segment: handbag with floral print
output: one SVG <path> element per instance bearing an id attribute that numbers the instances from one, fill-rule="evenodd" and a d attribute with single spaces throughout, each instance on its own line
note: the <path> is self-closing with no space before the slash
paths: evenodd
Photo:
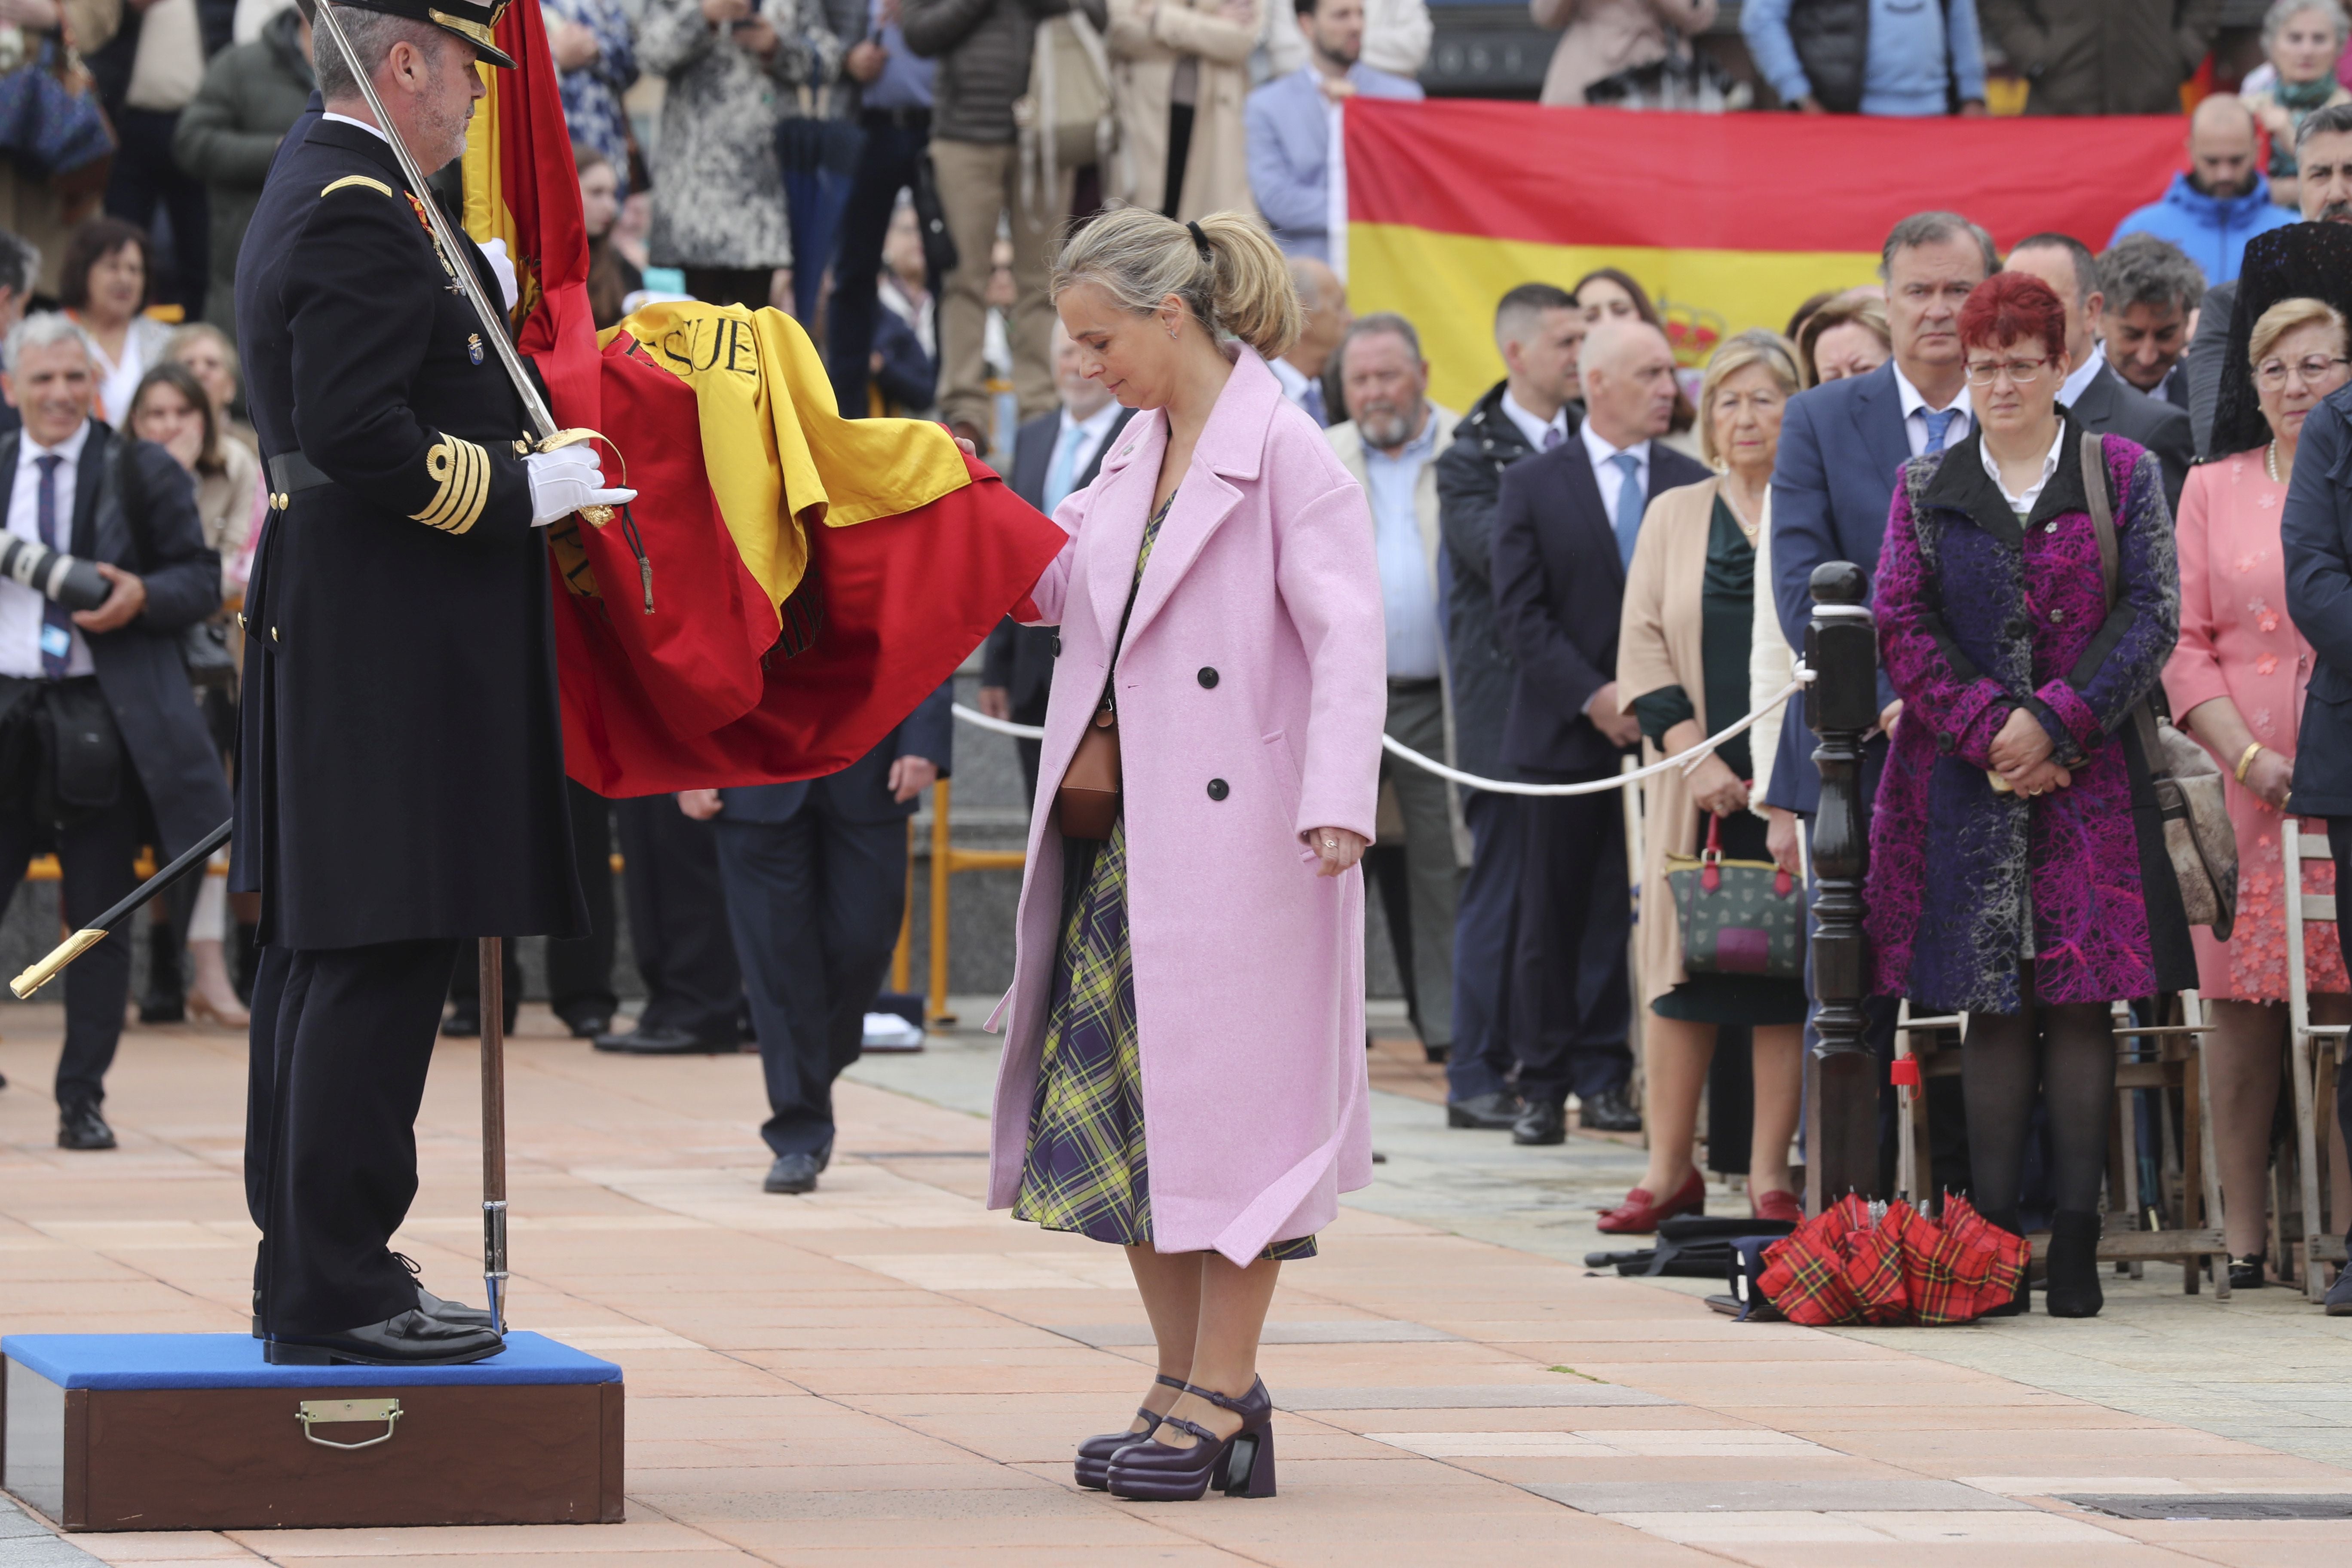
<path id="1" fill-rule="evenodd" d="M 1688 973 L 1735 973 L 1773 978 L 1798 978 L 1802 973 L 1804 898 L 1793 877 L 1770 862 L 1725 859 L 1721 852 L 1721 817 L 1710 815 L 1706 848 L 1696 857 L 1667 856 L 1666 877 L 1682 940 L 1684 967 Z"/>

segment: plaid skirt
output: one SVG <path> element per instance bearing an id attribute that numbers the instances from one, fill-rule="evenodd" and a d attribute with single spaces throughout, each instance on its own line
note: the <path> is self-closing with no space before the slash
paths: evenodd
<path id="1" fill-rule="evenodd" d="M 1130 944 L 1125 897 L 1127 861 L 1123 816 L 1106 842 L 1065 838 L 1065 921 L 1014 1217 L 1122 1246 L 1149 1246 L 1151 1240 L 1147 1155 Z M 1289 1261 L 1316 1256 L 1316 1239 L 1311 1236 L 1272 1243 L 1260 1257 Z"/>

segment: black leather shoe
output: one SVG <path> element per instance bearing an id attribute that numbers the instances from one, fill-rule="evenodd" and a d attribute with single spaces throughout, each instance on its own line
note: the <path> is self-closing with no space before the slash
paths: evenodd
<path id="1" fill-rule="evenodd" d="M 1450 1061 L 1451 1045 L 1446 1043 L 1432 1044 L 1424 1042 L 1425 1061 L 1433 1065 L 1444 1065 Z"/>
<path id="2" fill-rule="evenodd" d="M 1643 1126 L 1641 1115 L 1622 1087 L 1606 1090 L 1582 1101 L 1580 1115 L 1580 1126 L 1586 1129 L 1612 1132 L 1639 1132 Z"/>
<path id="3" fill-rule="evenodd" d="M 265 1342 L 265 1360 L 271 1364 L 319 1365 L 342 1363 L 385 1365 L 445 1365 L 472 1363 L 498 1353 L 504 1348 L 502 1337 L 484 1327 L 445 1322 L 420 1310 L 411 1310 L 381 1322 L 325 1335 L 277 1336 Z"/>
<path id="4" fill-rule="evenodd" d="M 139 1022 L 145 1026 L 183 1024 L 186 1021 L 184 998 L 150 995 L 139 1004 Z"/>
<path id="5" fill-rule="evenodd" d="M 89 1101 L 74 1101 L 60 1106 L 60 1119 L 58 1143 L 60 1148 L 80 1151 L 110 1150 L 117 1147 L 116 1136 L 100 1114 L 96 1104 Z"/>
<path id="6" fill-rule="evenodd" d="M 2099 1314 L 2104 1301 L 2095 1251 L 2102 1229 L 2102 1215 L 2095 1211 L 2056 1211 L 2053 1215 L 2044 1292 L 2044 1310 L 2053 1318 L 2090 1318 Z"/>
<path id="7" fill-rule="evenodd" d="M 814 1191 L 823 1164 L 818 1155 L 804 1153 L 787 1153 L 775 1159 L 763 1183 L 763 1191 L 772 1194 L 799 1194 Z"/>
<path id="8" fill-rule="evenodd" d="M 488 1329 L 493 1327 L 492 1315 L 485 1309 L 478 1309 L 437 1297 L 423 1288 L 420 1281 L 417 1287 L 418 1301 L 417 1310 L 445 1322 Z M 421 1276 L 421 1267 L 405 1254 L 394 1252 L 390 1255 L 414 1278 Z"/>
<path id="9" fill-rule="evenodd" d="M 706 1041 L 681 1028 L 638 1028 L 625 1033 L 609 1032 L 596 1036 L 593 1041 L 595 1050 L 625 1054 L 655 1056 L 701 1054 L 730 1054 L 736 1049 L 734 1042 Z"/>
<path id="10" fill-rule="evenodd" d="M 593 1040 L 611 1033 L 614 1020 L 611 1013 L 583 1013 L 575 1017 L 565 1017 L 572 1037 Z"/>
<path id="11" fill-rule="evenodd" d="M 1508 1089 L 1447 1102 L 1447 1124 L 1450 1128 L 1501 1131 L 1512 1129 L 1527 1107 Z"/>
<path id="12" fill-rule="evenodd" d="M 1512 1140 L 1515 1144 L 1525 1146 L 1558 1145 L 1563 1142 L 1566 1136 L 1565 1107 L 1557 1103 L 1545 1102 L 1526 1104 L 1512 1128 Z"/>

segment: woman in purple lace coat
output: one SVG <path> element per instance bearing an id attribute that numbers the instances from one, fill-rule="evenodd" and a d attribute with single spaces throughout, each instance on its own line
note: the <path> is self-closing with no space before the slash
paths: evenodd
<path id="1" fill-rule="evenodd" d="M 1943 453 L 1907 462 L 1895 492 L 1875 591 L 1882 658 L 1904 704 L 1876 800 L 1865 901 L 1878 992 L 1969 1015 L 1963 1076 L 1976 1205 L 1994 1223 L 2020 1234 L 2018 1187 L 2026 1126 L 2038 1084 L 2049 1102 L 2055 1203 L 2046 1306 L 2054 1316 L 2093 1316 L 2102 1305 L 2095 1255 L 2116 1058 L 2108 1019 L 2113 1001 L 2196 985 L 2195 960 L 2130 714 L 2155 687 L 2177 640 L 2179 602 L 2172 527 L 2156 458 L 2121 437 L 2096 437 L 2097 474 L 2114 516 L 2120 565 L 2115 607 L 2110 611 L 2087 495 L 2081 427 L 2054 405 L 2068 368 L 2063 305 L 2042 283 L 2021 274 L 1999 274 L 1970 294 L 1958 321 L 1979 431 Z"/>

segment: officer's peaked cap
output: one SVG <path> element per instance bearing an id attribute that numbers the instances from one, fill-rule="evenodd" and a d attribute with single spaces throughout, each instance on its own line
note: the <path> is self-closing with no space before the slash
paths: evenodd
<path id="1" fill-rule="evenodd" d="M 494 43 L 493 30 L 512 0 L 331 0 L 345 9 L 360 9 L 397 16 L 437 26 L 469 43 L 480 58 L 499 68 L 513 68 L 516 61 Z M 301 8 L 307 15 L 312 8 L 311 0 L 306 0 Z"/>

